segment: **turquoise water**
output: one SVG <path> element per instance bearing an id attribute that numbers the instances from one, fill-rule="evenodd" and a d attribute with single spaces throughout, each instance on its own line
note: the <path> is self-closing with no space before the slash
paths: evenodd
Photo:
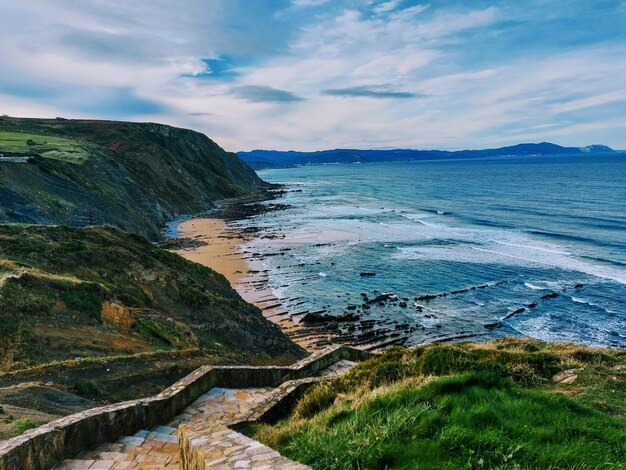
<path id="1" fill-rule="evenodd" d="M 357 309 L 362 319 L 374 319 L 379 326 L 389 328 L 400 322 L 412 325 L 407 345 L 461 336 L 483 339 L 507 335 L 527 336 L 547 340 L 574 340 L 596 345 L 626 346 L 626 156 L 596 157 L 563 157 L 517 157 L 425 162 L 310 166 L 259 172 L 264 180 L 289 185 L 290 190 L 280 201 L 293 206 L 287 210 L 265 214 L 244 223 L 262 228 L 248 249 L 263 256 L 272 287 L 279 298 L 289 300 L 296 313 L 323 309 L 332 314 L 344 313 L 349 305 L 362 305 L 362 293 L 370 298 L 384 291 L 408 299 L 405 309 L 397 301 L 373 306 L 368 310 Z M 415 300 L 426 295 L 441 295 L 431 300 Z M 360 272 L 373 272 L 376 276 L 362 277 Z"/>

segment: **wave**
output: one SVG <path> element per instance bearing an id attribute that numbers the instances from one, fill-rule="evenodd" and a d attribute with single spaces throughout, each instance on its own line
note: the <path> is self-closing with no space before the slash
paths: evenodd
<path id="1" fill-rule="evenodd" d="M 530 229 L 525 231 L 526 233 L 548 237 L 560 240 L 576 241 L 583 242 L 589 242 L 594 240 L 590 238 L 582 236 L 560 233 L 561 232 L 554 232 L 543 230 Z"/>
<path id="2" fill-rule="evenodd" d="M 449 215 L 452 214 L 448 211 L 444 211 L 436 209 L 423 208 L 419 208 L 419 210 L 425 212 L 429 214 L 445 215 Z"/>
<path id="3" fill-rule="evenodd" d="M 532 284 L 529 282 L 524 282 L 524 286 L 525 286 L 530 289 L 535 290 L 545 290 L 546 288 Z"/>
<path id="4" fill-rule="evenodd" d="M 543 230 L 528 229 L 524 232 L 533 235 L 537 235 L 561 241 L 573 241 L 600 247 L 615 248 L 622 250 L 626 248 L 625 244 L 618 242 L 606 240 L 607 239 L 601 240 L 595 238 L 549 231 Z"/>
<path id="5" fill-rule="evenodd" d="M 523 244 L 507 242 L 499 240 L 489 240 L 497 244 L 525 249 L 540 251 L 553 254 L 558 254 L 567 256 L 571 256 L 571 253 L 559 247 L 551 245 L 545 246 L 546 245 L 540 246 L 536 244 Z"/>
<path id="6" fill-rule="evenodd" d="M 611 265 L 622 267 L 626 267 L 626 263 L 615 260 L 599 257 L 587 255 L 580 255 L 580 258 L 587 259 L 593 261 L 597 261 Z"/>

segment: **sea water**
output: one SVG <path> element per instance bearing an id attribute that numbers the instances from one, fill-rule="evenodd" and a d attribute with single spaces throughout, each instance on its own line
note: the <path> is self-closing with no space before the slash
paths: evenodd
<path id="1" fill-rule="evenodd" d="M 480 339 L 512 335 L 549 340 L 571 340 L 596 345 L 626 347 L 626 155 L 614 156 L 520 157 L 308 166 L 260 171 L 260 176 L 268 182 L 287 184 L 289 190 L 278 202 L 290 205 L 288 209 L 261 215 L 242 224 L 258 227 L 257 237 L 245 248 L 263 257 L 271 286 L 279 299 L 290 300 L 299 312 L 324 310 L 330 314 L 341 314 L 357 305 L 360 317 L 391 326 L 404 322 L 412 325 L 407 345 L 460 337 Z M 370 299 L 383 292 L 396 294 L 400 299 L 407 299 L 405 308 L 396 303 L 374 304 L 368 311 L 361 308 L 363 293 Z M 432 300 L 416 300 L 426 295 L 435 295 Z"/>

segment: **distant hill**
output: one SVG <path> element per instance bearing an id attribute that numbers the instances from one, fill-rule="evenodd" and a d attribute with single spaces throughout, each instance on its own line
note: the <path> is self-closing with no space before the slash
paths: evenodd
<path id="1" fill-rule="evenodd" d="M 265 319 L 258 308 L 244 301 L 221 274 L 155 246 L 142 237 L 111 227 L 78 228 L 29 225 L 0 225 L 0 372 L 53 361 L 135 354 L 163 350 L 197 350 L 226 357 L 301 357 L 305 354 L 275 325 Z"/>
<path id="2" fill-rule="evenodd" d="M 0 222 L 55 224 L 74 226 L 109 224 L 156 239 L 165 222 L 182 214 L 197 213 L 211 208 L 216 200 L 244 195 L 265 185 L 254 172 L 234 154 L 225 151 L 203 134 L 159 124 L 84 120 L 10 118 L 0 117 Z"/>
<path id="3" fill-rule="evenodd" d="M 472 158 L 496 156 L 553 155 L 571 155 L 595 153 L 614 153 L 612 148 L 602 145 L 592 145 L 584 147 L 565 147 L 546 142 L 540 143 L 526 143 L 513 146 L 492 149 L 452 151 L 403 149 L 377 150 L 341 149 L 307 152 L 263 150 L 255 150 L 247 152 L 238 152 L 238 156 L 254 169 L 289 167 L 301 165 L 341 163 L 362 163 L 396 161 L 410 161 L 461 158 Z"/>

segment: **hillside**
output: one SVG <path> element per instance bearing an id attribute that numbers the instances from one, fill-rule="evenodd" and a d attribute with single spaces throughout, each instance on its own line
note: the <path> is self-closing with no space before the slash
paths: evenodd
<path id="1" fill-rule="evenodd" d="M 460 469 L 540 469 L 626 468 L 626 354 L 622 351 L 595 349 L 568 343 L 545 343 L 533 340 L 504 339 L 488 343 L 422 346 L 412 350 L 393 348 L 381 355 L 359 364 L 345 376 L 312 387 L 298 403 L 292 416 L 276 425 L 253 425 L 246 432 L 290 458 L 319 469 Z"/>
<path id="2" fill-rule="evenodd" d="M 513 146 L 492 149 L 455 151 L 402 149 L 378 150 L 340 149 L 311 152 L 256 150 L 248 152 L 238 152 L 239 157 L 255 169 L 289 167 L 312 164 L 351 163 L 365 163 L 395 161 L 408 161 L 433 160 L 459 158 L 474 158 L 498 156 L 555 155 L 574 155 L 608 153 L 615 153 L 612 149 L 603 145 L 592 145 L 584 147 L 566 147 L 544 142 L 542 143 L 520 144 Z"/>
<path id="3" fill-rule="evenodd" d="M 199 350 L 204 353 L 245 358 L 299 358 L 304 352 L 289 340 L 277 326 L 267 321 L 257 308 L 245 302 L 230 286 L 225 278 L 212 270 L 154 246 L 142 237 L 125 233 L 116 228 L 104 227 L 73 228 L 44 226 L 0 225 L 0 371 L 21 369 L 52 361 L 145 353 L 162 350 Z"/>
<path id="4" fill-rule="evenodd" d="M 180 215 L 197 213 L 211 208 L 216 200 L 244 195 L 261 188 L 264 184 L 249 167 L 234 154 L 226 152 L 203 134 L 160 124 L 83 120 L 47 119 L 28 119 L 1 117 L 0 122 L 0 222 L 50 224 L 77 226 L 108 224 L 155 239 L 159 237 L 162 226 L 167 221 Z"/>

